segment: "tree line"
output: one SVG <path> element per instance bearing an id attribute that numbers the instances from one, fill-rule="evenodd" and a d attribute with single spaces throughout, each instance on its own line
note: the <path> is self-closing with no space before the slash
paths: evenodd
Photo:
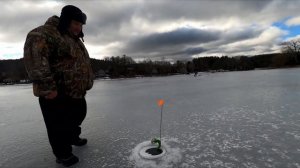
<path id="1" fill-rule="evenodd" d="M 224 56 L 220 57 L 214 56 L 194 58 L 190 61 L 177 61 L 172 63 L 167 61 L 152 61 L 150 59 L 138 62 L 126 55 L 120 56 L 107 57 L 103 59 L 96 59 L 92 58 L 91 61 L 92 68 L 96 78 L 123 78 L 145 76 L 157 76 L 177 74 L 185 74 L 209 71 L 231 71 L 252 70 L 256 68 L 275 68 L 295 66 L 299 65 L 300 55 L 300 40 L 296 41 L 290 41 L 282 43 L 282 52 L 269 54 L 250 56 L 240 56 L 232 57 Z M 22 57 L 21 59 L 9 60 L 0 60 L 0 83 L 4 84 L 25 83 L 30 83 L 24 65 Z"/>

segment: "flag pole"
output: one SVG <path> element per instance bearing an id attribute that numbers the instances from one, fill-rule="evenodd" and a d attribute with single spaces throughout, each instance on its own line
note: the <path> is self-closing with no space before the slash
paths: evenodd
<path id="1" fill-rule="evenodd" d="M 160 139 L 161 141 L 161 136 L 162 132 L 161 134 L 162 130 L 162 123 L 163 109 L 163 104 L 161 107 L 161 114 L 160 127 Z"/>

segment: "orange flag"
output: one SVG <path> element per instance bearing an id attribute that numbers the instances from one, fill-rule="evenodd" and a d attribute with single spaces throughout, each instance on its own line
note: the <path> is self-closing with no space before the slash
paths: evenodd
<path id="1" fill-rule="evenodd" d="M 162 107 L 164 105 L 164 101 L 165 100 L 161 99 L 157 101 L 158 106 Z"/>

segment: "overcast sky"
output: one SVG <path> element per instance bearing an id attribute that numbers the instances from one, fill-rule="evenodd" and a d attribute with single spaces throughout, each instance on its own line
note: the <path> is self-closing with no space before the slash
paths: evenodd
<path id="1" fill-rule="evenodd" d="M 203 56 L 219 56 L 226 55 L 230 56 L 263 54 L 264 53 L 280 52 L 280 42 L 300 37 L 300 0 L 151 0 L 107 0 L 87 0 L 83 1 L 49 0 L 31 0 L 15 1 L 1 0 L 0 5 L 0 59 L 14 59 L 23 57 L 23 47 L 27 33 L 34 28 L 43 24 L 50 17 L 54 15 L 59 16 L 63 6 L 70 4 L 77 6 L 87 15 L 87 23 L 83 29 L 85 36 L 85 44 L 91 57 L 101 59 L 105 57 L 126 55 L 136 59 L 171 59 L 175 60 L 190 59 Z"/>

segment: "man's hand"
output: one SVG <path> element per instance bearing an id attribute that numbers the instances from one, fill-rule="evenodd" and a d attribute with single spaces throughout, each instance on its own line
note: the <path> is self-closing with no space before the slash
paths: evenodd
<path id="1" fill-rule="evenodd" d="M 47 99 L 54 99 L 57 95 L 58 94 L 57 91 L 52 91 L 46 96 L 44 97 Z"/>

